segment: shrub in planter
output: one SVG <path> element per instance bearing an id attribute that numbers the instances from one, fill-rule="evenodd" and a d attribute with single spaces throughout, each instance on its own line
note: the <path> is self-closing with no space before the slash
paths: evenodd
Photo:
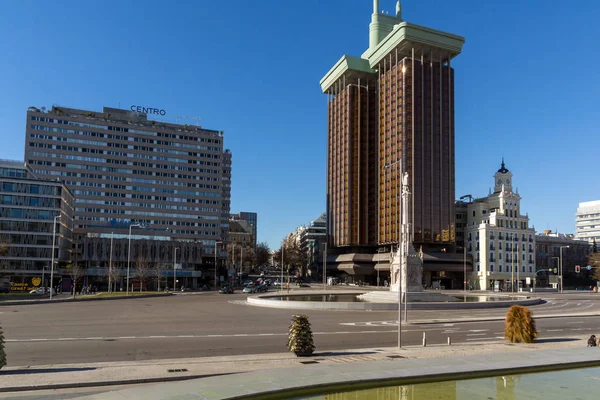
<path id="1" fill-rule="evenodd" d="M 4 338 L 2 330 L 0 326 L 0 369 L 6 365 L 6 355 L 4 347 Z"/>
<path id="2" fill-rule="evenodd" d="M 526 307 L 514 305 L 507 312 L 505 324 L 504 337 L 512 343 L 532 343 L 538 334 L 531 310 Z"/>
<path id="3" fill-rule="evenodd" d="M 290 351 L 295 353 L 298 356 L 308 356 L 312 354 L 315 349 L 311 327 L 307 315 L 294 315 L 292 319 L 292 323 L 289 329 L 289 334 L 287 347 Z"/>

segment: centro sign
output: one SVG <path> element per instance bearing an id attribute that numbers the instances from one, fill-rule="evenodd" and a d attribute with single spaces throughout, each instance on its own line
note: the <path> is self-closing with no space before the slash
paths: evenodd
<path id="1" fill-rule="evenodd" d="M 166 115 L 166 111 L 163 109 L 151 108 L 147 108 L 145 107 L 132 105 L 131 108 L 130 106 L 131 111 L 142 113 L 150 114 L 154 114 L 162 116 Z"/>

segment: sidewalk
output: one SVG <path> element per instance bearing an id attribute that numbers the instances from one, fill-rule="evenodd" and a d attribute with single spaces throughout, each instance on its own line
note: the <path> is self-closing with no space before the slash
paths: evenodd
<path id="1" fill-rule="evenodd" d="M 511 345 L 502 341 L 474 343 L 467 345 L 459 345 L 411 346 L 400 349 L 394 348 L 375 348 L 325 352 L 315 352 L 313 356 L 299 358 L 290 353 L 211 357 L 123 362 L 77 364 L 64 364 L 29 367 L 8 367 L 0 370 L 0 392 L 14 392 L 18 391 L 118 385 L 139 383 L 164 382 L 189 379 L 244 372 L 250 372 L 276 368 L 297 368 L 309 364 L 330 365 L 389 360 L 401 358 L 408 359 L 437 358 L 483 354 L 516 353 L 539 350 L 572 349 L 585 347 L 588 336 L 574 336 L 567 339 L 543 339 L 533 344 Z"/>

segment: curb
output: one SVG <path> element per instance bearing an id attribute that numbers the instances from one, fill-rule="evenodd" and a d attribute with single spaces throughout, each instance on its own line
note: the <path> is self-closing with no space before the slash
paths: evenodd
<path id="1" fill-rule="evenodd" d="M 229 375 L 239 373 L 237 372 L 232 372 L 228 373 L 221 373 L 181 376 L 153 378 L 142 378 L 127 380 L 99 381 L 97 382 L 71 383 L 49 384 L 30 386 L 0 388 L 0 393 L 19 392 L 28 391 L 49 390 L 77 388 L 96 387 L 124 385 L 150 383 L 170 382 L 187 380 L 205 378 Z M 0 377 L 2 374 L 0 371 Z"/>
<path id="2" fill-rule="evenodd" d="M 427 320 L 417 321 L 419 320 L 405 322 L 406 324 L 419 325 L 442 324 L 443 323 L 470 323 L 475 322 L 498 321 L 504 321 L 506 317 L 502 316 L 500 317 L 489 317 L 478 319 L 451 319 Z M 595 317 L 600 317 L 600 313 L 594 313 L 592 314 L 583 314 L 561 315 L 552 314 L 550 315 L 545 315 L 535 316 L 534 314 L 534 319 L 568 318 Z M 403 324 L 405 323 L 403 320 Z"/>
<path id="3" fill-rule="evenodd" d="M 165 294 L 159 294 L 128 296 L 102 297 L 97 298 L 93 297 L 75 298 L 76 299 L 71 298 L 55 300 L 35 300 L 9 301 L 0 301 L 0 307 L 5 306 L 27 305 L 46 304 L 69 303 L 74 302 L 97 301 L 115 300 L 130 299 L 151 298 L 160 297 L 166 297 L 173 296 L 173 293 L 167 293 Z"/>

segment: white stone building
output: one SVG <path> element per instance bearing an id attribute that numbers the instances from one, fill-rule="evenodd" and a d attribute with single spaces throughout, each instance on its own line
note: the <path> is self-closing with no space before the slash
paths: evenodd
<path id="1" fill-rule="evenodd" d="M 594 240 L 600 247 L 600 200 L 592 201 L 579 203 L 576 215 L 576 238 L 580 240 L 585 240 L 592 244 Z"/>
<path id="2" fill-rule="evenodd" d="M 530 277 L 532 283 L 535 272 L 535 229 L 529 226 L 529 216 L 521 214 L 520 203 L 521 198 L 517 191 L 513 191 L 512 173 L 506 168 L 503 160 L 500 168 L 494 175 L 494 190 L 487 197 L 476 199 L 467 204 L 467 221 L 465 229 L 465 238 L 467 250 L 473 260 L 473 271 L 468 279 L 475 289 L 513 291 L 513 281 L 515 292 L 518 287 L 516 282 L 520 282 L 522 288 L 527 288 L 526 278 Z"/>

